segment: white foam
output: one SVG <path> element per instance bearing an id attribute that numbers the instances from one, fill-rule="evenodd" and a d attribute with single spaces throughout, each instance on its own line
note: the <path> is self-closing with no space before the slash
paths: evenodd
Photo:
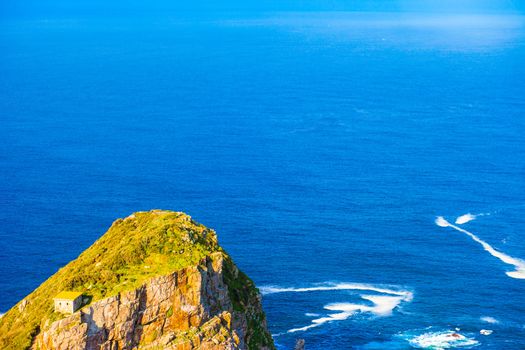
<path id="1" fill-rule="evenodd" d="M 461 347 L 472 346 L 480 343 L 474 339 L 465 336 L 454 331 L 443 331 L 439 332 L 430 332 L 422 334 L 413 338 L 408 341 L 412 347 L 423 349 L 444 349 Z"/>
<path id="2" fill-rule="evenodd" d="M 339 311 L 348 313 L 352 313 L 352 314 L 358 311 L 367 311 L 373 308 L 370 306 L 360 304 L 348 303 L 331 303 L 333 304 L 329 304 L 324 307 L 326 310 L 335 311 Z"/>
<path id="3" fill-rule="evenodd" d="M 451 224 L 444 218 L 445 217 L 439 216 L 435 219 L 436 226 L 437 225 L 441 227 L 447 227 Z"/>
<path id="4" fill-rule="evenodd" d="M 372 308 L 362 311 L 368 311 L 373 313 L 379 316 L 387 316 L 391 315 L 393 311 L 401 302 L 405 300 L 403 297 L 390 296 L 380 295 L 368 295 L 366 296 L 361 296 L 362 298 L 370 301 L 374 303 L 374 305 Z"/>
<path id="5" fill-rule="evenodd" d="M 464 224 L 474 220 L 478 217 L 483 216 L 490 215 L 490 213 L 483 213 L 475 214 L 467 213 L 456 218 L 455 223 L 456 224 Z"/>
<path id="6" fill-rule="evenodd" d="M 372 291 L 380 293 L 403 296 L 406 301 L 410 301 L 413 296 L 411 292 L 403 290 L 398 290 L 385 288 L 369 284 L 353 283 L 326 283 L 312 287 L 296 288 L 285 288 L 274 286 L 263 286 L 259 288 L 262 294 L 265 295 L 279 293 L 297 293 L 312 292 L 325 291 L 348 290 L 355 290 Z"/>
<path id="7" fill-rule="evenodd" d="M 320 326 L 325 323 L 335 321 L 342 321 L 347 319 L 363 307 L 362 305 L 352 304 L 340 303 L 338 304 L 330 304 L 325 306 L 325 310 L 326 309 L 333 311 L 343 311 L 336 313 L 332 314 L 312 320 L 310 325 L 298 328 L 294 328 L 287 331 L 289 333 L 294 333 L 300 331 L 305 331 L 312 328 Z"/>
<path id="8" fill-rule="evenodd" d="M 505 272 L 510 277 L 518 279 L 525 279 L 525 261 L 521 259 L 512 257 L 504 253 L 500 252 L 495 249 L 489 244 L 470 232 L 450 223 L 445 219 L 440 216 L 436 218 L 435 222 L 438 226 L 445 227 L 450 227 L 469 236 L 473 240 L 478 243 L 490 254 L 505 263 L 514 266 L 516 270 L 515 271 Z"/>
<path id="9" fill-rule="evenodd" d="M 305 316 L 310 317 L 317 317 L 320 315 L 317 313 L 305 313 Z"/>
<path id="10" fill-rule="evenodd" d="M 493 332 L 493 330 L 483 329 L 481 329 L 480 332 L 480 334 L 487 336 L 492 334 Z"/>
<path id="11" fill-rule="evenodd" d="M 312 328 L 320 326 L 325 323 L 327 322 L 336 321 L 342 321 L 347 319 L 355 313 L 355 311 L 343 311 L 345 312 L 341 312 L 333 314 L 328 315 L 324 317 L 319 318 L 312 320 L 312 324 L 303 327 L 291 329 L 286 332 L 290 333 L 294 333 L 300 331 L 305 331 Z"/>
<path id="12" fill-rule="evenodd" d="M 457 224 L 463 224 L 471 221 L 476 219 L 476 215 L 471 214 L 469 213 L 462 215 L 457 218 L 455 222 Z"/>
<path id="13" fill-rule="evenodd" d="M 492 317 L 488 316 L 484 316 L 480 318 L 481 321 L 492 324 L 498 324 L 499 322 L 498 320 Z"/>
<path id="14" fill-rule="evenodd" d="M 303 288 L 284 288 L 273 286 L 260 287 L 262 294 L 287 293 L 297 293 L 326 291 L 343 290 L 355 290 L 382 293 L 379 295 L 374 295 L 364 294 L 360 295 L 361 299 L 370 301 L 373 305 L 365 304 L 343 303 L 333 303 L 323 306 L 327 310 L 336 312 L 319 318 L 313 319 L 309 325 L 302 327 L 290 329 L 287 333 L 293 333 L 306 330 L 323 325 L 328 322 L 338 321 L 342 321 L 347 319 L 358 312 L 371 313 L 377 316 L 390 316 L 395 308 L 402 302 L 410 302 L 413 298 L 413 293 L 409 291 L 382 287 L 368 284 L 348 283 L 326 283 L 326 284 Z M 306 315 L 317 315 L 315 314 L 307 313 Z"/>

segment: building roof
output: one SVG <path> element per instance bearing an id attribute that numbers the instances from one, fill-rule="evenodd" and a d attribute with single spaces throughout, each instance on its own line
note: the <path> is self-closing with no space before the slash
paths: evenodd
<path id="1" fill-rule="evenodd" d="M 82 292 L 66 291 L 62 291 L 53 298 L 56 299 L 61 299 L 70 300 L 74 300 L 83 294 Z"/>

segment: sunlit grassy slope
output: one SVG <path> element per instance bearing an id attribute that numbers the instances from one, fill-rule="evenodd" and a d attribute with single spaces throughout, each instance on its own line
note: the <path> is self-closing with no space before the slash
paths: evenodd
<path id="1" fill-rule="evenodd" d="M 93 298 L 91 302 L 140 286 L 145 280 L 154 276 L 167 274 L 198 263 L 204 257 L 214 252 L 222 250 L 218 244 L 215 232 L 193 221 L 188 215 L 177 212 L 155 210 L 148 212 L 138 212 L 124 219 L 117 219 L 105 234 L 77 258 L 62 268 L 23 300 L 5 314 L 0 320 L 0 349 L 24 349 L 29 347 L 34 336 L 46 321 L 59 319 L 63 316 L 53 312 L 53 297 L 61 291 L 80 291 Z"/>

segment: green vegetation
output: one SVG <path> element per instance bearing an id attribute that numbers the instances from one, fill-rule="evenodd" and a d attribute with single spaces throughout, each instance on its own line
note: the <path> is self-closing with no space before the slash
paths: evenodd
<path id="1" fill-rule="evenodd" d="M 258 290 L 252 280 L 245 274 L 236 267 L 230 257 L 226 255 L 224 274 L 223 276 L 225 284 L 227 285 L 230 299 L 233 305 L 234 312 L 242 313 L 246 316 L 248 324 L 248 332 L 246 335 L 248 349 L 253 350 L 257 350 L 266 347 L 272 349 L 275 347 L 271 336 L 264 327 L 266 323 L 265 316 L 262 310 L 254 308 L 260 303 Z"/>
<path id="2" fill-rule="evenodd" d="M 53 297 L 61 291 L 80 291 L 91 297 L 93 301 L 116 295 L 120 292 L 133 289 L 141 285 L 149 278 L 160 275 L 165 275 L 189 266 L 196 265 L 207 255 L 222 250 L 217 243 L 215 232 L 195 222 L 187 215 L 177 212 L 154 210 L 156 211 L 136 213 L 125 219 L 118 219 L 103 236 L 77 258 L 62 268 L 22 301 L 0 318 L 0 349 L 25 349 L 30 346 L 33 338 L 47 322 L 59 319 L 64 316 L 53 312 Z M 25 307 L 20 306 L 26 302 Z"/>

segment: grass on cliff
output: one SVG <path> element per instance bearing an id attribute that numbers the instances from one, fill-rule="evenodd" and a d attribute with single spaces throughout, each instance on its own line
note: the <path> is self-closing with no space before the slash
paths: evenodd
<path id="1" fill-rule="evenodd" d="M 224 280 L 228 289 L 229 295 L 234 311 L 245 314 L 248 324 L 247 335 L 247 345 L 249 350 L 256 350 L 264 348 L 270 349 L 274 349 L 274 345 L 273 340 L 269 332 L 265 330 L 266 320 L 263 310 L 257 310 L 253 305 L 259 305 L 260 297 L 258 290 L 252 280 L 245 274 L 236 267 L 229 256 L 225 259 Z"/>
<path id="2" fill-rule="evenodd" d="M 137 288 L 151 277 L 167 274 L 197 264 L 202 258 L 216 251 L 222 251 L 218 244 L 215 232 L 195 222 L 188 216 L 182 213 L 157 210 L 153 211 L 136 213 L 127 218 L 116 220 L 105 234 L 77 258 L 62 268 L 22 301 L 0 318 L 0 349 L 27 349 L 31 344 L 32 340 L 46 320 L 53 321 L 63 317 L 53 312 L 53 297 L 63 290 L 83 292 L 92 297 L 91 302 L 129 290 Z"/>

